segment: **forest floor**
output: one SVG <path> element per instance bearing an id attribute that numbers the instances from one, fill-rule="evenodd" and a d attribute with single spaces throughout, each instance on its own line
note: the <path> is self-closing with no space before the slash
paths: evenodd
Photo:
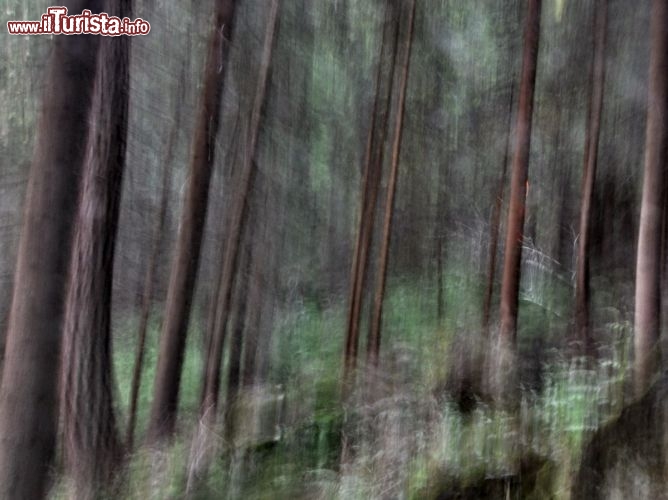
<path id="1" fill-rule="evenodd" d="M 581 359 L 565 358 L 560 350 L 533 352 L 532 341 L 519 345 L 527 361 L 519 404 L 513 412 L 500 408 L 473 389 L 469 395 L 457 392 L 449 381 L 467 364 L 460 361 L 484 344 L 472 347 L 481 337 L 466 331 L 465 324 L 453 315 L 437 321 L 432 302 L 424 301 L 416 286 L 395 286 L 389 291 L 381 368 L 372 378 L 363 367 L 358 370 L 358 390 L 344 406 L 340 399 L 340 371 L 344 310 L 342 305 L 320 310 L 315 304 L 304 304 L 278 317 L 263 381 L 239 401 L 237 429 L 232 443 L 224 441 L 216 431 L 216 459 L 193 498 L 494 498 L 499 491 L 517 498 L 569 498 L 571 485 L 579 464 L 582 446 L 595 430 L 620 412 L 624 405 L 628 365 L 628 338 L 621 327 L 617 344 L 593 364 L 586 365 Z M 192 323 L 182 378 L 178 439 L 161 450 L 140 448 L 131 459 L 122 498 L 182 498 L 187 487 L 193 450 L 192 442 L 202 366 L 202 331 L 196 321 Z M 121 429 L 125 421 L 134 355 L 134 318 L 118 322 L 121 332 L 115 343 L 115 361 Z M 151 322 L 139 401 L 137 436 L 142 436 L 146 426 L 156 359 L 158 320 Z M 468 300 L 460 288 L 445 295 L 463 304 Z M 52 498 L 59 498 L 61 487 L 54 488 Z M 373 398 L 367 387 L 373 377 Z"/>

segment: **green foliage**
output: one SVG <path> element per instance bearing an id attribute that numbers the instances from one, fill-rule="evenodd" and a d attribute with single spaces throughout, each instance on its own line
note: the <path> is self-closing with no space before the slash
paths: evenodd
<path id="1" fill-rule="evenodd" d="M 202 334 L 197 324 L 191 326 L 186 347 L 181 378 L 179 412 L 185 422 L 190 422 L 197 413 L 199 403 L 200 385 L 203 367 L 201 340 Z M 137 322 L 130 319 L 126 319 L 119 325 L 124 334 L 117 336 L 114 348 L 114 370 L 117 386 L 117 396 L 116 400 L 120 414 L 119 421 L 124 423 L 126 419 L 135 361 Z M 149 322 L 146 339 L 145 354 L 139 394 L 138 398 L 136 427 L 135 436 L 141 439 L 147 426 L 157 363 L 160 328 L 160 320 L 155 314 Z M 123 436 L 126 428 L 122 426 L 121 430 Z"/>

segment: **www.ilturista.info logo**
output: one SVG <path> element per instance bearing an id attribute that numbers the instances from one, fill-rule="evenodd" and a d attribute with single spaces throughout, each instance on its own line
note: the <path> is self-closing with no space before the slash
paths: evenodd
<path id="1" fill-rule="evenodd" d="M 126 35 L 130 36 L 141 35 L 147 35 L 150 31 L 150 23 L 138 17 L 133 21 L 126 17 L 121 18 L 104 13 L 94 14 L 89 10 L 83 10 L 80 15 L 67 15 L 68 9 L 62 6 L 55 6 L 47 8 L 47 13 L 42 15 L 40 21 L 7 21 L 8 33 L 15 35 L 38 35 L 51 34 L 55 35 L 62 34 L 70 35 L 79 34 L 94 34 L 108 36 L 119 36 Z"/>

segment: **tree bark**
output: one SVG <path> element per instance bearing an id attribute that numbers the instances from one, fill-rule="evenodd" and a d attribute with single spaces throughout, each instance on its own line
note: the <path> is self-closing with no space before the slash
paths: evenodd
<path id="1" fill-rule="evenodd" d="M 99 36 L 59 36 L 54 39 L 43 96 L 32 164 L 27 189 L 22 232 L 19 246 L 8 325 L 2 381 L 0 391 L 0 498 L 32 500 L 45 497 L 49 472 L 55 449 L 57 425 L 57 376 L 61 339 L 61 325 L 64 306 L 66 275 L 70 257 L 72 228 L 75 216 L 78 188 L 84 158 L 89 114 L 93 89 Z M 89 0 L 72 0 L 62 3 L 72 12 L 81 12 L 84 8 L 99 13 L 101 2 Z"/>
<path id="2" fill-rule="evenodd" d="M 171 187 L 171 170 L 178 134 L 181 124 L 181 105 L 185 74 L 183 74 L 177 95 L 174 120 L 170 130 L 164 162 L 160 204 L 157 215 L 156 222 L 151 244 L 151 252 L 147 265 L 147 269 L 143 286 L 139 326 L 137 334 L 137 344 L 129 404 L 129 413 L 126 434 L 126 447 L 128 451 L 132 450 L 134 442 L 134 436 L 136 421 L 137 406 L 144 360 L 147 329 L 154 295 L 154 285 L 161 245 L 164 236 L 167 212 Z"/>
<path id="3" fill-rule="evenodd" d="M 271 274 L 275 274 L 280 260 L 280 250 L 271 235 L 273 227 L 280 227 L 280 221 L 283 215 L 275 215 L 276 209 L 269 211 L 267 207 L 279 207 L 283 205 L 279 200 L 284 196 L 275 191 L 265 180 L 259 188 L 258 198 L 262 200 L 258 205 L 256 217 L 264 223 L 253 250 L 256 253 L 250 279 L 249 305 L 247 331 L 244 341 L 241 382 L 242 387 L 248 388 L 261 381 L 259 376 L 262 362 L 267 358 L 271 332 L 272 318 L 278 278 L 272 279 Z"/>
<path id="4" fill-rule="evenodd" d="M 154 386 L 154 396 L 151 409 L 148 437 L 151 441 L 165 438 L 173 433 L 177 414 L 180 380 L 188 326 L 197 272 L 208 201 L 208 194 L 215 153 L 215 140 L 219 127 L 219 119 L 225 74 L 236 5 L 236 0 L 217 0 L 215 10 L 215 21 L 210 37 L 202 92 L 196 122 L 191 155 L 190 171 L 168 291 Z"/>
<path id="5" fill-rule="evenodd" d="M 532 116 L 540 27 L 541 0 L 526 0 L 528 4 L 525 23 L 523 62 L 520 86 L 519 106 L 517 115 L 515 145 L 512 166 L 507 232 L 506 236 L 500 310 L 500 339 L 514 346 L 516 335 L 522 249 L 529 162 Z"/>
<path id="6" fill-rule="evenodd" d="M 649 82 L 644 171 L 636 266 L 634 361 L 634 384 L 638 396 L 646 389 L 658 365 L 659 358 L 657 342 L 660 334 L 660 311 L 661 295 L 660 284 L 661 220 L 664 197 L 664 183 L 667 137 L 666 123 L 668 54 L 668 5 L 662 0 L 653 0 L 651 9 Z"/>
<path id="7" fill-rule="evenodd" d="M 235 426 L 236 402 L 240 386 L 242 354 L 244 339 L 244 333 L 250 320 L 248 315 L 249 295 L 249 284 L 252 266 L 256 263 L 254 261 L 256 244 L 253 240 L 254 227 L 250 224 L 249 232 L 245 237 L 244 251 L 242 269 L 237 278 L 236 293 L 236 315 L 231 335 L 228 370 L 226 401 L 225 435 L 229 443 L 234 436 Z"/>
<path id="8" fill-rule="evenodd" d="M 510 154 L 510 147 L 512 132 L 512 109 L 514 97 L 514 85 L 511 85 L 508 109 L 508 117 L 507 130 L 501 176 L 500 176 L 494 197 L 494 205 L 491 217 L 490 226 L 490 242 L 488 258 L 487 281 L 483 305 L 483 328 L 485 336 L 489 334 L 489 324 L 490 320 L 495 277 L 499 235 L 504 192 L 507 174 L 507 167 Z"/>
<path id="9" fill-rule="evenodd" d="M 591 71 L 588 122 L 585 140 L 585 152 L 582 187 L 576 280 L 575 310 L 576 330 L 578 340 L 586 353 L 590 353 L 592 348 L 592 341 L 590 333 L 590 317 L 589 256 L 591 215 L 596 174 L 602 109 L 603 104 L 605 69 L 605 47 L 607 16 L 607 0 L 598 0 L 595 5 L 594 24 L 594 54 Z"/>
<path id="10" fill-rule="evenodd" d="M 372 242 L 377 197 L 382 175 L 383 155 L 384 144 L 387 131 L 389 110 L 391 101 L 394 70 L 397 52 L 399 23 L 395 14 L 392 2 L 388 2 L 386 19 L 381 42 L 380 55 L 376 78 L 375 92 L 371 123 L 366 147 L 360 206 L 361 211 L 352 265 L 343 376 L 343 394 L 345 398 L 351 388 L 356 366 L 359 336 L 359 328 L 363 297 L 369 254 Z M 389 82 L 385 97 L 381 93 L 387 38 L 392 36 L 392 47 L 390 51 L 390 66 L 387 73 Z"/>
<path id="11" fill-rule="evenodd" d="M 244 164 L 239 174 L 238 192 L 233 202 L 229 229 L 224 250 L 225 256 L 221 272 L 221 286 L 217 300 L 218 308 L 213 337 L 206 364 L 206 375 L 200 412 L 202 416 L 207 416 L 207 423 L 213 425 L 216 419 L 220 382 L 220 374 L 224 342 L 225 340 L 235 274 L 239 258 L 239 250 L 247 218 L 249 201 L 256 169 L 257 146 L 264 107 L 265 106 L 276 24 L 278 16 L 279 0 L 273 0 L 270 9 L 262 56 L 259 71 L 258 81 L 250 124 L 250 135 L 246 153 L 242 156 Z"/>
<path id="12" fill-rule="evenodd" d="M 113 392 L 114 387 L 110 321 L 114 249 L 119 213 L 122 178 L 125 162 L 128 110 L 130 37 L 106 37 L 101 41 L 80 199 L 76 221 L 63 333 L 61 397 L 61 416 L 66 474 L 71 478 L 74 496 L 78 499 L 96 499 L 101 489 L 108 485 L 122 454 L 114 415 Z M 105 12 L 123 18 L 132 15 L 131 0 L 106 0 Z"/>
<path id="13" fill-rule="evenodd" d="M 250 277 L 249 307 L 247 330 L 244 340 L 242 368 L 241 369 L 241 383 L 242 387 L 250 387 L 255 383 L 256 369 L 258 353 L 258 345 L 260 341 L 261 334 L 262 318 L 264 306 L 263 295 L 262 291 L 264 279 L 264 259 L 268 258 L 263 250 L 257 258 Z"/>
<path id="14" fill-rule="evenodd" d="M 391 238 L 393 214 L 399 163 L 400 158 L 407 87 L 410 65 L 410 59 L 414 26 L 414 20 L 417 0 L 412 0 L 408 22 L 408 30 L 406 36 L 406 45 L 402 69 L 397 108 L 397 112 L 392 150 L 391 164 L 386 196 L 383 229 L 377 275 L 377 285 L 375 293 L 373 312 L 369 334 L 367 349 L 367 361 L 371 367 L 377 367 L 380 348 L 382 321 L 383 303 L 385 290 Z"/>

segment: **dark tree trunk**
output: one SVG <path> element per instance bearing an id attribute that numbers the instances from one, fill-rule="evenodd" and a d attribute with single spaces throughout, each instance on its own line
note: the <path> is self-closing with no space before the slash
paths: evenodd
<path id="1" fill-rule="evenodd" d="M 252 249 L 255 253 L 250 280 L 249 305 L 247 331 L 244 341 L 241 382 L 242 387 L 247 388 L 260 381 L 261 363 L 268 355 L 269 342 L 272 329 L 272 320 L 273 302 L 275 301 L 278 278 L 272 279 L 270 275 L 275 274 L 280 260 L 277 244 L 270 235 L 271 227 L 280 227 L 281 216 L 277 215 L 274 207 L 283 206 L 279 199 L 284 196 L 275 192 L 279 189 L 272 189 L 266 179 L 259 187 L 257 197 L 262 200 L 257 209 L 257 220 L 263 221 L 261 232 Z M 267 207 L 272 207 L 271 212 Z"/>
<path id="2" fill-rule="evenodd" d="M 650 41 L 651 45 L 649 75 L 648 105 L 643 186 L 637 253 L 635 302 L 634 372 L 636 393 L 640 394 L 646 389 L 658 365 L 658 342 L 660 331 L 660 313 L 661 293 L 660 286 L 661 220 L 664 197 L 664 176 L 667 139 L 666 121 L 668 56 L 668 6 L 664 0 L 652 0 L 650 28 Z"/>
<path id="3" fill-rule="evenodd" d="M 262 252 L 260 252 L 252 269 L 250 277 L 249 307 L 248 322 L 246 326 L 247 332 L 244 339 L 243 356 L 241 376 L 241 385 L 244 387 L 249 387 L 253 385 L 255 381 L 258 352 L 258 346 L 260 339 L 263 311 L 264 308 L 262 291 L 264 283 L 264 259 L 269 258 Z M 256 245 L 254 251 L 259 252 L 258 245 Z"/>
<path id="4" fill-rule="evenodd" d="M 359 330 L 364 288 L 370 251 L 372 242 L 376 203 L 382 175 L 383 151 L 387 131 L 395 64 L 398 44 L 399 24 L 392 2 L 387 3 L 387 16 L 383 30 L 378 67 L 376 78 L 375 93 L 372 116 L 366 148 L 360 205 L 361 211 L 353 257 L 350 286 L 349 305 L 344 359 L 343 390 L 345 397 L 352 385 L 357 359 L 359 336 Z M 382 85 L 384 76 L 389 81 L 383 97 Z M 384 71 L 386 57 L 390 57 L 390 65 L 388 71 Z M 392 46 L 386 55 L 387 42 L 390 37 Z"/>
<path id="5" fill-rule="evenodd" d="M 89 114 L 95 74 L 99 36 L 59 36 L 54 39 L 43 95 L 34 153 L 26 195 L 22 232 L 18 252 L 11 308 L 9 315 L 0 401 L 0 498 L 32 500 L 45 497 L 48 484 L 48 476 L 55 449 L 57 422 L 57 380 L 67 267 L 70 259 L 71 238 L 76 209 L 77 195 L 85 151 Z M 84 8 L 99 13 L 100 1 L 71 0 L 63 3 L 72 12 L 81 12 Z"/>
<path id="6" fill-rule="evenodd" d="M 219 273 L 211 286 L 207 313 L 206 318 L 206 327 L 202 344 L 203 349 L 202 353 L 202 357 L 206 360 L 210 352 L 215 330 L 218 301 L 222 283 L 222 277 Z M 225 163 L 230 167 L 224 172 L 225 176 L 224 181 L 225 185 L 229 186 L 233 186 L 234 169 L 238 156 L 241 131 L 240 118 L 240 112 L 238 112 L 236 118 L 232 146 L 226 157 Z M 221 210 L 222 213 L 223 227 L 221 231 L 221 246 L 229 224 L 225 213 Z M 204 400 L 204 396 L 206 375 L 206 362 L 202 374 L 201 383 L 200 402 Z M 223 252 L 221 260 L 221 269 L 224 261 L 225 255 Z M 225 191 L 222 198 L 226 197 L 227 193 Z M 230 188 L 230 197 L 232 191 Z"/>
<path id="7" fill-rule="evenodd" d="M 142 292 L 140 317 L 137 335 L 137 344 L 129 404 L 129 412 L 126 435 L 126 447 L 129 452 L 133 448 L 136 420 L 137 406 L 144 360 L 147 329 L 154 295 L 155 276 L 158 268 L 158 258 L 164 236 L 169 197 L 171 189 L 171 171 L 178 134 L 181 124 L 181 104 L 183 96 L 185 74 L 183 74 L 177 94 L 174 121 L 170 129 L 164 161 L 160 203 L 151 245 L 151 253 L 147 263 L 147 268 Z"/>
<path id="8" fill-rule="evenodd" d="M 512 165 L 510 193 L 500 308 L 500 336 L 503 341 L 514 346 L 516 334 L 519 288 L 527 187 L 533 103 L 536 73 L 540 26 L 541 0 L 527 0 L 528 5 L 526 14 L 524 39 L 523 58 L 518 111 L 517 115 L 515 145 Z"/>
<path id="9" fill-rule="evenodd" d="M 236 293 L 236 315 L 230 341 L 226 401 L 225 435 L 228 441 L 234 437 L 235 423 L 236 403 L 240 385 L 242 354 L 244 338 L 244 333 L 250 320 L 248 315 L 249 295 L 249 285 L 251 270 L 254 263 L 255 243 L 253 239 L 254 228 L 252 222 L 245 238 L 244 250 L 242 269 L 237 278 Z"/>
<path id="10" fill-rule="evenodd" d="M 592 206 L 597 165 L 601 118 L 603 103 L 605 68 L 605 46 L 607 15 L 607 0 L 598 0 L 595 5 L 594 24 L 594 51 L 590 79 L 590 91 L 588 111 L 588 122 L 585 140 L 585 152 L 582 187 L 576 280 L 575 311 L 576 328 L 577 338 L 585 352 L 590 353 L 592 348 L 592 341 L 590 331 L 589 264 L 590 232 Z"/>
<path id="11" fill-rule="evenodd" d="M 167 437 L 173 433 L 177 413 L 181 372 L 192 301 L 197 272 L 208 201 L 208 193 L 215 153 L 215 139 L 218 132 L 224 80 L 236 5 L 236 0 L 217 0 L 215 10 L 215 20 L 210 37 L 203 85 L 192 146 L 188 184 L 169 284 L 157 366 L 149 425 L 149 439 L 154 440 Z"/>
<path id="12" fill-rule="evenodd" d="M 61 419 L 66 473 L 72 480 L 73 494 L 78 499 L 97 498 L 101 489 L 108 485 L 121 456 L 113 403 L 113 371 L 110 321 L 114 248 L 118 222 L 122 181 L 125 159 L 128 113 L 130 37 L 106 37 L 101 41 L 79 206 L 76 221 L 63 333 L 61 400 Z M 105 12 L 123 18 L 132 15 L 131 0 L 106 0 Z"/>
<path id="13" fill-rule="evenodd" d="M 436 247 L 435 251 L 436 255 L 436 277 L 437 295 L 436 299 L 437 303 L 437 316 L 438 324 L 441 326 L 444 318 L 445 303 L 444 290 L 444 271 L 443 266 L 444 238 L 440 233 L 442 229 L 438 228 L 439 233 L 436 237 Z M 439 197 L 441 197 L 441 191 L 439 188 Z M 440 205 L 440 200 L 436 202 Z"/>
<path id="14" fill-rule="evenodd" d="M 412 0 L 408 22 L 408 30 L 406 36 L 406 44 L 399 91 L 395 129 L 392 148 L 391 167 L 388 182 L 384 216 L 383 229 L 377 275 L 377 285 L 374 298 L 373 310 L 367 347 L 367 359 L 370 367 L 377 367 L 380 348 L 382 321 L 383 303 L 385 290 L 391 238 L 395 196 L 403 130 L 403 123 L 411 54 L 415 12 L 417 0 Z"/>
<path id="15" fill-rule="evenodd" d="M 250 135 L 242 169 L 239 173 L 238 191 L 233 201 L 229 228 L 224 249 L 225 254 L 221 272 L 221 285 L 217 300 L 217 310 L 214 330 L 206 363 L 205 381 L 201 406 L 201 414 L 207 416 L 207 422 L 212 425 L 216 419 L 220 382 L 220 374 L 223 350 L 232 295 L 232 290 L 239 257 L 239 249 L 247 219 L 250 195 L 252 190 L 256 167 L 257 146 L 267 92 L 276 23 L 278 17 L 279 1 L 274 0 L 271 5 L 265 38 L 250 126 Z"/>

